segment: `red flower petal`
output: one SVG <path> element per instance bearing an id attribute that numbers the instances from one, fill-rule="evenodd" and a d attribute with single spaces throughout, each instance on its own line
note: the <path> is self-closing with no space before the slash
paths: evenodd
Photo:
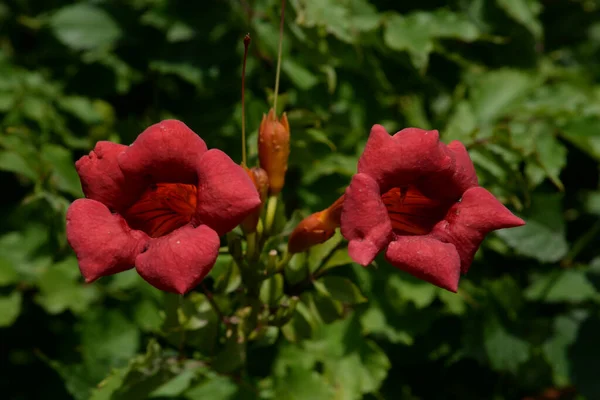
<path id="1" fill-rule="evenodd" d="M 490 232 L 499 229 L 521 226 L 526 222 L 514 215 L 487 190 L 481 187 L 474 187 L 465 192 L 461 201 L 453 206 L 448 212 L 444 220 L 437 224 L 432 231 L 431 235 L 439 238 L 445 242 L 451 243 L 456 247 L 461 260 L 461 270 L 464 275 L 469 269 L 475 253 L 486 235 Z"/>
<path id="2" fill-rule="evenodd" d="M 205 142 L 181 121 L 173 120 L 166 120 L 149 127 L 143 132 L 138 137 L 118 158 L 118 162 L 126 177 L 147 183 L 182 183 L 195 184 L 197 180 L 196 172 L 198 163 L 201 157 L 207 150 Z"/>
<path id="3" fill-rule="evenodd" d="M 149 239 L 143 232 L 130 229 L 124 219 L 119 214 L 112 214 L 106 206 L 98 201 L 87 199 L 78 199 L 72 203 L 67 212 L 66 221 L 67 240 L 77 255 L 81 272 L 87 283 L 91 282 L 101 277 L 124 271 L 133 267 L 136 257 L 146 245 Z"/>
<path id="4" fill-rule="evenodd" d="M 428 197 L 424 195 L 414 186 L 410 186 L 403 188 L 394 188 L 382 195 L 382 200 L 385 205 L 389 215 L 394 233 L 408 235 L 421 235 L 428 234 L 437 223 L 445 216 L 450 205 Z"/>
<path id="5" fill-rule="evenodd" d="M 358 172 L 367 174 L 377 181 L 383 193 L 392 188 L 404 186 L 415 182 L 424 175 L 440 172 L 452 168 L 454 160 L 447 153 L 439 139 L 439 135 L 436 130 L 428 131 L 416 128 L 406 128 L 391 136 L 387 132 L 381 125 L 373 125 L 371 132 L 363 153 L 358 163 Z"/>
<path id="6" fill-rule="evenodd" d="M 341 218 L 341 233 L 349 242 L 348 250 L 349 254 L 354 261 L 364 266 L 372 262 L 375 257 L 388 243 L 392 237 L 392 225 L 386 207 L 382 201 L 378 184 L 368 175 L 361 173 L 355 175 L 346 191 Z"/>
<path id="7" fill-rule="evenodd" d="M 165 236 L 151 240 L 147 251 L 136 257 L 135 264 L 137 272 L 149 283 L 160 290 L 183 294 L 187 292 L 199 284 L 212 268 L 217 258 L 220 242 L 217 233 L 206 225 L 202 225 L 196 228 L 189 225 L 181 228 Z"/>
<path id="8" fill-rule="evenodd" d="M 200 160 L 197 171 L 198 177 L 198 197 L 195 222 L 208 225 L 220 234 L 226 233 L 242 222 L 246 216 L 260 207 L 261 201 L 258 193 L 254 185 L 242 167 L 236 164 L 222 151 L 215 149 L 211 149 L 204 154 Z"/>
<path id="9" fill-rule="evenodd" d="M 94 150 L 89 155 L 81 157 L 75 164 L 77 171 L 79 175 L 85 196 L 90 199 L 96 200 L 106 205 L 109 209 L 120 211 L 129 206 L 136 198 L 139 188 L 136 189 L 136 182 L 126 181 L 117 161 L 117 156 L 128 148 L 127 146 L 106 141 L 101 141 L 96 144 Z"/>
<path id="10" fill-rule="evenodd" d="M 389 244 L 385 255 L 387 260 L 396 267 L 409 273 L 418 278 L 453 292 L 457 292 L 460 275 L 460 259 L 455 247 L 451 244 L 441 242 L 433 238 L 426 236 L 413 236 L 411 237 L 401 236 Z"/>
<path id="11" fill-rule="evenodd" d="M 457 201 L 467 189 L 478 186 L 478 180 L 474 166 L 466 149 L 462 143 L 458 141 L 452 141 L 446 148 L 446 153 L 455 160 L 453 168 L 439 173 L 430 174 L 424 177 L 416 184 L 421 191 L 429 197 L 442 200 Z"/>

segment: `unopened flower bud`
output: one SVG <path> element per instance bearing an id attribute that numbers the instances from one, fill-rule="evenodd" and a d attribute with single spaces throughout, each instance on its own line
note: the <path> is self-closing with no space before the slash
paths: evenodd
<path id="1" fill-rule="evenodd" d="M 269 182 L 267 174 L 265 170 L 258 167 L 254 167 L 250 169 L 244 166 L 244 169 L 252 181 L 259 194 L 261 202 L 261 207 L 247 216 L 241 224 L 242 229 L 246 233 L 251 233 L 256 232 L 257 225 L 268 194 Z"/>
<path id="2" fill-rule="evenodd" d="M 288 246 L 289 253 L 296 253 L 303 252 L 315 245 L 323 243 L 333 236 L 336 228 L 340 226 L 340 218 L 344 197 L 343 195 L 326 210 L 317 212 L 307 217 L 299 223 L 289 237 Z"/>
<path id="3" fill-rule="evenodd" d="M 288 160 L 290 151 L 290 129 L 286 114 L 284 113 L 280 120 L 277 119 L 274 109 L 270 109 L 268 114 L 264 115 L 259 128 L 258 143 L 258 150 L 260 165 L 267 173 L 269 180 L 269 195 L 277 195 L 283 187 L 288 164 Z"/>

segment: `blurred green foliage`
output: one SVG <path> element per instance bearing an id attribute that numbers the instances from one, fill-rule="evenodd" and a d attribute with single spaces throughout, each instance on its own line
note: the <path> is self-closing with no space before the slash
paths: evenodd
<path id="1" fill-rule="evenodd" d="M 99 399 L 175 398 L 192 399 L 517 399 L 539 394 L 547 388 L 575 388 L 579 399 L 600 399 L 597 371 L 600 331 L 600 186 L 600 4 L 593 0 L 470 0 L 403 2 L 384 0 L 289 0 L 286 9 L 280 111 L 287 110 L 292 132 L 292 151 L 284 197 L 290 221 L 326 207 L 342 193 L 352 174 L 371 126 L 379 122 L 392 132 L 408 126 L 439 129 L 444 141 L 459 139 L 468 147 L 482 184 L 528 221 L 525 227 L 498 232 L 487 239 L 457 295 L 445 292 L 377 261 L 377 268 L 364 269 L 352 264 L 336 239 L 311 250 L 306 261 L 295 258 L 286 271 L 287 283 L 334 269 L 303 293 L 281 336 L 269 328 L 246 349 L 240 349 L 236 332 L 226 343 L 218 343 L 218 318 L 205 295 L 197 291 L 180 301 L 157 291 L 131 271 L 84 286 L 65 236 L 64 219 L 69 202 L 83 194 L 72 163 L 101 139 L 129 143 L 147 126 L 164 118 L 180 118 L 212 146 L 226 150 L 234 160 L 240 160 L 240 86 L 242 39 L 247 31 L 253 36 L 247 70 L 247 120 L 251 164 L 256 160 L 256 130 L 272 101 L 280 7 L 279 0 L 206 1 L 130 0 L 69 1 L 9 0 L 0 4 L 0 175 L 2 184 L 0 240 L 0 391 L 8 399 L 52 398 Z M 208 280 L 217 295 L 235 292 L 241 280 L 230 259 L 222 257 Z M 261 286 L 260 299 L 267 304 L 290 301 L 277 277 Z M 182 331 L 195 358 L 177 360 Z"/>

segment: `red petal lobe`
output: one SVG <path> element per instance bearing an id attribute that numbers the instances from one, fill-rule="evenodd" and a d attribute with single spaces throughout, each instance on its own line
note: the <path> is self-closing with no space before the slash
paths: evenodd
<path id="1" fill-rule="evenodd" d="M 354 176 L 349 186 L 346 190 L 341 217 L 341 233 L 349 242 L 348 252 L 352 259 L 361 265 L 365 266 L 372 262 L 376 255 L 385 247 L 392 237 L 392 225 L 386 207 L 382 201 L 378 184 L 368 175 L 360 173 Z"/>
<path id="2" fill-rule="evenodd" d="M 242 167 L 236 164 L 222 151 L 215 149 L 211 149 L 204 154 L 199 163 L 197 172 L 198 176 L 198 198 L 195 219 L 197 223 L 206 224 L 220 234 L 226 233 L 242 222 L 245 217 L 261 206 L 261 201 L 258 193 L 254 185 Z"/>
<path id="3" fill-rule="evenodd" d="M 441 242 L 433 238 L 421 236 L 422 237 L 399 237 L 390 243 L 386 251 L 386 259 L 394 266 L 418 278 L 431 283 L 437 286 L 453 292 L 457 292 L 460 275 L 460 259 L 455 247 L 451 244 Z"/>
<path id="4" fill-rule="evenodd" d="M 152 239 L 147 251 L 137 256 L 135 263 L 137 272 L 148 282 L 155 287 L 161 290 L 180 294 L 184 294 L 199 284 L 212 268 L 217 258 L 220 244 L 219 238 L 216 232 L 205 225 L 194 228 L 188 225 L 181 228 L 165 236 L 156 239 Z"/>
<path id="5" fill-rule="evenodd" d="M 124 219 L 119 214 L 112 214 L 107 207 L 98 201 L 87 199 L 77 199 L 68 209 L 66 219 L 66 229 L 68 242 L 74 250 L 77 256 L 81 272 L 87 282 L 91 282 L 101 277 L 124 271 L 133 267 L 137 255 L 143 250 L 149 239 L 147 235 L 140 231 L 131 230 Z"/>

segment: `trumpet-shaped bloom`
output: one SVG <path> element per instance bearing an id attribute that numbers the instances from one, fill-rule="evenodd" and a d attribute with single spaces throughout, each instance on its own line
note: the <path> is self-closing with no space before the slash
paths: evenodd
<path id="1" fill-rule="evenodd" d="M 182 294 L 196 286 L 209 272 L 216 260 L 220 243 L 219 236 L 234 228 L 248 215 L 260 207 L 260 199 L 252 182 L 243 169 L 232 161 L 226 154 L 216 149 L 208 150 L 205 142 L 181 121 L 167 120 L 149 127 L 129 146 L 103 141 L 97 143 L 93 151 L 76 162 L 76 166 L 86 198 L 76 200 L 69 208 L 67 214 L 67 239 L 77 255 L 81 272 L 87 282 L 133 268 L 148 282 L 159 289 Z"/>
<path id="2" fill-rule="evenodd" d="M 409 128 L 390 136 L 382 126 L 374 125 L 358 165 L 358 171 L 346 191 L 340 221 L 342 235 L 349 240 L 349 253 L 353 260 L 364 266 L 372 262 L 378 253 L 385 252 L 386 259 L 394 266 L 430 283 L 455 292 L 457 288 L 461 272 L 466 273 L 471 265 L 474 255 L 486 235 L 493 230 L 521 226 L 525 222 L 515 216 L 490 193 L 479 185 L 473 164 L 464 146 L 458 140 L 446 145 L 440 142 L 438 132 Z"/>

